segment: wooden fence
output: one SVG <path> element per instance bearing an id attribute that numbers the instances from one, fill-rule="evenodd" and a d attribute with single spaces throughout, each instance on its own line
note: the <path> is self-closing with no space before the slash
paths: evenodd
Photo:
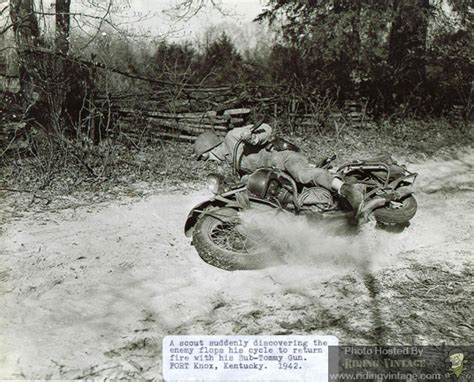
<path id="1" fill-rule="evenodd" d="M 246 107 L 223 109 L 187 112 L 157 111 L 152 109 L 158 105 L 152 103 L 151 106 L 147 101 L 143 101 L 139 104 L 127 106 L 112 102 L 108 107 L 108 114 L 113 116 L 114 122 L 111 130 L 114 135 L 119 134 L 135 139 L 147 137 L 149 138 L 175 140 L 189 142 L 193 142 L 200 133 L 207 131 L 213 131 L 220 136 L 224 136 L 230 129 L 252 123 L 252 107 Z M 326 122 L 337 129 L 341 128 L 343 124 L 350 123 L 352 127 L 365 123 L 365 112 L 359 103 L 348 103 L 343 111 L 330 113 Z M 306 131 L 317 128 L 320 123 L 321 116 L 309 113 L 296 113 L 288 113 L 283 116 L 276 113 L 271 115 L 277 119 L 284 120 L 287 128 L 293 131 Z"/>
<path id="2" fill-rule="evenodd" d="M 224 136 L 231 128 L 243 126 L 249 120 L 249 116 L 252 111 L 248 108 L 238 108 L 236 109 L 228 109 L 221 112 L 215 111 L 194 112 L 182 113 L 172 113 L 149 111 L 130 109 L 121 109 L 114 111 L 117 118 L 116 125 L 117 127 L 112 130 L 114 134 L 124 134 L 129 137 L 133 138 L 148 137 L 191 142 L 195 140 L 196 136 L 205 131 L 213 131 L 220 136 Z"/>

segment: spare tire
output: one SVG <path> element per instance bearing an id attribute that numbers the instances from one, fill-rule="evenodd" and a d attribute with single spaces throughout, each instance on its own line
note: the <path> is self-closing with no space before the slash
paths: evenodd
<path id="1" fill-rule="evenodd" d="M 415 198 L 411 195 L 410 195 L 401 200 L 391 202 L 384 206 L 373 211 L 374 216 L 377 222 L 384 224 L 401 224 L 406 223 L 413 218 L 416 213 L 417 209 L 417 203 Z"/>

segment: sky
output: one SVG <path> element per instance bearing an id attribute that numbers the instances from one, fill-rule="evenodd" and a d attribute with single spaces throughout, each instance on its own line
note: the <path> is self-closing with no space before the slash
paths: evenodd
<path id="1" fill-rule="evenodd" d="M 220 5 L 223 13 L 209 5 L 192 17 L 182 20 L 178 20 L 169 11 L 177 4 L 186 0 L 71 0 L 71 11 L 96 16 L 96 19 L 88 17 L 78 17 L 80 27 L 73 20 L 71 29 L 90 31 L 95 31 L 110 2 L 112 1 L 113 7 L 112 17 L 115 24 L 123 23 L 119 29 L 131 29 L 139 35 L 146 33 L 152 37 L 165 38 L 169 41 L 189 41 L 193 43 L 201 41 L 206 30 L 216 26 L 217 33 L 224 31 L 230 36 L 238 50 L 253 46 L 263 34 L 264 29 L 251 21 L 263 10 L 266 0 L 213 0 Z M 54 0 L 34 0 L 36 8 L 40 11 L 54 13 Z M 51 16 L 47 16 L 40 19 L 40 28 L 47 34 L 52 31 L 54 22 Z M 191 0 L 195 3 L 204 2 L 210 4 L 212 0 Z M 8 5 L 8 0 L 0 0 L 0 4 Z M 107 30 L 105 23 L 100 30 Z M 10 20 L 5 18 L 4 23 Z"/>
<path id="2" fill-rule="evenodd" d="M 211 6 L 207 6 L 191 18 L 182 20 L 177 20 L 173 17 L 173 13 L 169 11 L 181 0 L 115 0 L 115 6 L 119 11 L 116 16 L 124 16 L 123 21 L 128 15 L 138 21 L 133 23 L 133 27 L 146 31 L 154 35 L 166 36 L 171 39 L 191 39 L 194 35 L 202 33 L 210 26 L 220 24 L 234 24 L 240 27 L 245 27 L 251 24 L 252 20 L 260 13 L 263 7 L 264 0 L 223 0 L 217 1 L 224 13 L 224 15 Z M 92 1 L 108 1 L 106 0 L 82 0 L 86 3 Z M 196 4 L 200 0 L 195 0 Z M 210 0 L 206 0 L 209 4 Z"/>

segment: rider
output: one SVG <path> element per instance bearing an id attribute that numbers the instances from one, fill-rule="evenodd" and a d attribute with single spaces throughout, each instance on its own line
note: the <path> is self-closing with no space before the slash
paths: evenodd
<path id="1" fill-rule="evenodd" d="M 198 160 L 225 162 L 235 169 L 235 160 L 239 161 L 239 167 L 242 172 L 250 173 L 261 167 L 274 167 L 287 172 L 298 182 L 305 185 L 318 185 L 330 190 L 334 190 L 347 199 L 355 211 L 358 211 L 359 207 L 363 200 L 363 194 L 357 186 L 345 183 L 325 169 L 310 166 L 308 159 L 301 153 L 291 150 L 278 151 L 265 149 L 265 145 L 270 142 L 272 131 L 271 126 L 261 122 L 255 131 L 253 124 L 230 130 L 226 135 L 223 141 L 213 132 L 205 132 L 198 136 L 194 144 L 194 153 Z M 240 144 L 235 153 L 236 146 L 242 140 L 246 145 Z"/>

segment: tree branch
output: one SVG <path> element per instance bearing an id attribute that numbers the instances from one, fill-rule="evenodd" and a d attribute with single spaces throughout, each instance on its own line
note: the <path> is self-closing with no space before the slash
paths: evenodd
<path id="1" fill-rule="evenodd" d="M 92 37 L 85 45 L 81 47 L 81 51 L 83 49 L 85 49 L 96 39 L 99 34 L 107 16 L 110 15 L 110 11 L 112 6 L 112 1 L 109 1 L 108 6 L 104 15 L 101 19 L 95 33 Z"/>

